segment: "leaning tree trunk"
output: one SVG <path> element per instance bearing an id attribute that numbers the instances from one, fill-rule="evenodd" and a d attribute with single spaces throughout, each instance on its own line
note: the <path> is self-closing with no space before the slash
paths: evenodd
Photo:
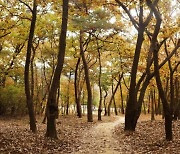
<path id="1" fill-rule="evenodd" d="M 56 125 L 55 120 L 57 116 L 58 112 L 57 99 L 57 91 L 59 87 L 60 81 L 60 77 L 62 70 L 64 61 L 66 45 L 66 35 L 67 31 L 68 13 L 68 4 L 69 0 L 63 0 L 63 6 L 62 19 L 61 32 L 59 40 L 59 50 L 57 64 L 54 74 L 51 86 L 49 93 L 47 104 L 47 128 L 45 136 L 47 137 L 56 138 L 57 138 Z"/>
<path id="2" fill-rule="evenodd" d="M 90 82 L 89 75 L 88 66 L 85 58 L 83 46 L 83 42 L 82 37 L 83 37 L 83 33 L 84 32 L 80 31 L 80 52 L 82 59 L 84 67 L 85 78 L 86 82 L 87 91 L 88 95 L 87 108 L 87 116 L 88 122 L 93 122 L 92 109 L 92 94 Z"/>
<path id="3" fill-rule="evenodd" d="M 131 71 L 131 79 L 130 84 L 129 95 L 126 108 L 125 117 L 125 128 L 123 129 L 133 131 L 136 129 L 132 126 L 134 126 L 134 118 L 136 109 L 135 107 L 137 103 L 136 85 L 136 78 L 137 70 L 139 59 L 141 48 L 144 38 L 143 37 L 144 32 L 144 28 L 143 25 L 140 29 L 139 27 L 139 31 L 136 47 L 134 57 L 133 63 Z"/>
<path id="4" fill-rule="evenodd" d="M 124 103 L 123 99 L 122 86 L 120 81 L 120 87 L 119 85 L 120 89 L 121 101 L 121 113 L 124 114 L 125 113 L 124 110 Z"/>
<path id="5" fill-rule="evenodd" d="M 34 111 L 33 101 L 31 95 L 30 89 L 29 72 L 30 68 L 31 54 L 33 44 L 33 40 L 35 28 L 36 20 L 37 9 L 36 0 L 34 0 L 33 4 L 32 17 L 30 30 L 29 35 L 28 43 L 27 48 L 26 59 L 25 66 L 24 77 L 25 89 L 26 99 L 28 110 L 30 122 L 30 130 L 35 133 L 37 131 L 36 122 Z"/>
<path id="6" fill-rule="evenodd" d="M 160 76 L 158 60 L 158 52 L 159 50 L 157 49 L 159 45 L 157 39 L 158 34 L 159 34 L 161 22 L 162 20 L 160 14 L 156 8 L 155 7 L 150 0 L 147 0 L 147 4 L 151 9 L 154 13 L 156 18 L 156 23 L 154 32 L 152 38 L 151 45 L 150 47 L 153 52 L 154 64 L 154 70 L 155 74 L 156 82 L 158 89 L 161 100 L 163 105 L 163 109 L 165 118 L 165 126 L 166 140 L 172 140 L 172 117 L 169 105 L 166 98 L 163 88 Z"/>
<path id="7" fill-rule="evenodd" d="M 122 72 L 121 77 L 119 74 L 119 80 L 113 92 L 110 100 L 108 106 L 108 116 L 110 116 L 110 110 L 112 102 L 118 88 L 118 87 L 120 84 L 123 74 Z"/>
<path id="8" fill-rule="evenodd" d="M 163 88 L 160 77 L 158 65 L 158 54 L 155 50 L 154 55 L 154 67 L 156 74 L 155 72 L 156 81 L 160 97 L 162 101 L 164 114 L 165 120 L 165 128 L 166 136 L 166 140 L 172 140 L 172 116 L 170 110 L 170 108 L 168 104 L 167 100 L 165 96 L 165 94 L 163 90 Z"/>

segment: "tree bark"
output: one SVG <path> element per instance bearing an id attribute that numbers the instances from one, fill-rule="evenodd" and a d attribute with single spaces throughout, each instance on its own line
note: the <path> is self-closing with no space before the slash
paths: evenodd
<path id="1" fill-rule="evenodd" d="M 151 102 L 151 121 L 154 121 L 155 120 L 154 111 L 155 97 L 154 99 L 155 95 L 154 97 L 154 93 L 151 89 L 150 94 L 151 100 L 150 98 Z"/>
<path id="2" fill-rule="evenodd" d="M 107 116 L 107 107 L 106 100 L 108 93 L 105 89 L 104 101 L 103 99 L 104 109 L 104 116 Z"/>
<path id="3" fill-rule="evenodd" d="M 98 120 L 101 121 L 102 120 L 101 116 L 102 108 L 102 91 L 101 80 L 102 68 L 101 61 L 101 57 L 100 48 L 99 47 L 98 40 L 96 40 L 97 44 L 98 57 L 99 61 L 99 72 L 98 81 L 99 91 L 100 97 L 98 111 Z"/>
<path id="4" fill-rule="evenodd" d="M 71 76 L 72 74 L 70 69 L 70 71 L 69 74 L 70 72 L 68 82 L 67 94 L 67 98 L 66 111 L 66 115 L 69 115 L 69 105 L 70 101 L 69 103 L 70 99 L 70 86 Z"/>
<path id="5" fill-rule="evenodd" d="M 154 13 L 156 18 L 156 23 L 154 32 L 152 38 L 151 45 L 150 47 L 153 52 L 154 64 L 154 69 L 156 82 L 158 89 L 160 97 L 162 101 L 164 114 L 165 118 L 165 126 L 166 140 L 172 140 L 172 116 L 170 110 L 170 108 L 167 101 L 163 88 L 161 80 L 159 71 L 158 56 L 158 52 L 159 50 L 157 49 L 159 45 L 157 39 L 158 34 L 159 34 L 161 22 L 162 20 L 160 15 L 158 11 L 154 6 L 151 1 L 152 0 L 147 0 L 147 4 L 151 9 Z"/>
<path id="6" fill-rule="evenodd" d="M 34 111 L 34 109 L 32 97 L 30 89 L 30 79 L 29 81 L 30 74 L 29 76 L 30 67 L 31 53 L 33 44 L 33 40 L 35 28 L 36 21 L 37 7 L 36 0 L 34 0 L 33 3 L 32 17 L 30 29 L 28 43 L 27 47 L 26 60 L 25 64 L 24 79 L 25 87 L 26 101 L 28 109 L 29 116 L 30 122 L 30 130 L 35 133 L 37 132 L 36 121 Z"/>
<path id="7" fill-rule="evenodd" d="M 120 89 L 121 101 L 121 113 L 124 114 L 125 113 L 124 110 L 124 103 L 123 99 L 122 86 L 120 81 Z"/>
<path id="8" fill-rule="evenodd" d="M 118 88 L 118 87 L 120 84 L 123 74 L 122 72 L 121 77 L 119 74 L 119 79 L 117 84 L 113 92 L 110 100 L 108 106 L 108 116 L 110 116 L 110 110 L 113 99 Z"/>
<path id="9" fill-rule="evenodd" d="M 175 79 L 175 92 L 176 98 L 175 96 L 176 104 L 176 105 L 173 119 L 176 120 L 179 118 L 180 120 L 180 99 L 179 95 L 180 91 L 180 84 L 177 76 Z"/>
<path id="10" fill-rule="evenodd" d="M 142 45 L 144 38 L 143 38 L 145 27 L 142 25 L 140 25 L 137 41 L 136 46 L 133 62 L 132 68 L 131 71 L 131 77 L 130 84 L 129 95 L 126 108 L 125 121 L 125 130 L 135 131 L 134 130 L 136 129 L 132 126 L 134 126 L 134 118 L 136 110 L 135 105 L 136 107 L 137 101 L 136 84 L 136 79 L 137 69 L 139 61 L 140 53 Z"/>
<path id="11" fill-rule="evenodd" d="M 93 122 L 92 109 L 92 94 L 90 82 L 89 75 L 88 66 L 85 58 L 83 46 L 83 33 L 84 32 L 80 31 L 80 52 L 82 59 L 84 67 L 85 78 L 86 82 L 86 86 L 88 95 L 87 108 L 87 116 L 88 122 Z"/>
<path id="12" fill-rule="evenodd" d="M 51 86 L 48 97 L 47 106 L 47 127 L 45 137 L 57 138 L 56 125 L 56 118 L 58 113 L 57 98 L 57 91 L 59 87 L 60 83 L 60 78 L 64 62 L 65 53 L 66 45 L 66 35 L 67 31 L 68 13 L 68 4 L 69 0 L 63 0 L 63 4 L 62 19 L 61 31 L 59 41 L 59 50 L 57 64 L 54 74 Z"/>
<path id="13" fill-rule="evenodd" d="M 74 84 L 75 94 L 75 98 L 77 111 L 77 115 L 80 119 L 82 116 L 82 110 L 80 100 L 80 91 L 79 90 L 81 89 L 78 89 L 79 85 L 78 82 L 78 78 L 77 80 L 78 76 L 78 68 L 80 63 L 80 59 L 79 57 L 76 64 L 75 73 Z"/>

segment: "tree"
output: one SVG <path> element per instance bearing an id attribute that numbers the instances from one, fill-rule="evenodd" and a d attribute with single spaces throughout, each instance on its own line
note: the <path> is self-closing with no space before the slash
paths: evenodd
<path id="1" fill-rule="evenodd" d="M 147 0 L 147 4 L 151 9 L 154 13 L 156 18 L 156 23 L 154 31 L 152 38 L 151 45 L 150 47 L 152 52 L 153 52 L 154 64 L 154 68 L 156 81 L 160 97 L 163 105 L 163 109 L 165 118 L 165 124 L 166 140 L 172 140 L 172 115 L 170 111 L 170 108 L 167 101 L 163 88 L 161 80 L 159 71 L 158 56 L 158 46 L 159 44 L 157 38 L 158 35 L 160 30 L 161 22 L 162 20 L 159 12 L 155 7 L 150 0 Z"/>
<path id="2" fill-rule="evenodd" d="M 80 100 L 81 89 L 79 87 L 79 82 L 77 81 L 80 81 L 76 78 L 78 78 L 78 69 L 80 62 L 80 58 L 78 58 L 75 69 L 75 75 L 74 82 L 75 96 L 76 103 L 77 113 L 78 117 L 81 118 L 82 116 L 82 112 Z"/>
<path id="3" fill-rule="evenodd" d="M 168 62 L 169 72 L 170 88 L 170 108 L 172 116 L 174 117 L 175 109 L 175 87 L 174 76 L 175 70 L 176 72 L 179 65 L 180 65 L 180 61 L 176 61 L 175 59 L 174 69 L 173 67 L 172 64 L 173 66 L 171 59 L 169 59 Z M 168 51 L 167 44 L 168 43 L 164 42 L 164 46 L 165 52 L 168 58 L 169 55 Z"/>
<path id="4" fill-rule="evenodd" d="M 57 116 L 58 112 L 57 99 L 57 93 L 59 86 L 60 82 L 60 78 L 63 66 L 65 54 L 66 44 L 67 23 L 68 21 L 68 4 L 69 0 L 63 0 L 62 20 L 61 31 L 59 39 L 59 50 L 57 64 L 52 81 L 51 87 L 49 92 L 47 104 L 47 128 L 45 136 L 47 137 L 56 138 L 57 138 L 56 125 L 55 120 Z"/>
<path id="5" fill-rule="evenodd" d="M 30 87 L 29 72 L 30 67 L 31 53 L 33 45 L 33 40 L 35 28 L 36 20 L 37 5 L 36 0 L 34 0 L 33 3 L 33 9 L 31 9 L 32 15 L 32 17 L 30 29 L 28 42 L 27 49 L 26 58 L 25 67 L 24 76 L 25 88 L 26 100 L 29 113 L 30 123 L 30 128 L 34 134 L 37 130 L 36 125 L 36 121 L 34 112 L 34 108 L 33 104 L 32 95 L 30 91 Z"/>
<path id="6" fill-rule="evenodd" d="M 92 109 L 92 94 L 90 82 L 89 75 L 88 66 L 85 58 L 83 46 L 83 39 L 82 41 L 83 37 L 83 31 L 80 31 L 80 52 L 82 59 L 84 68 L 85 76 L 87 91 L 88 95 L 87 108 L 87 112 L 88 110 L 87 116 L 88 122 L 93 122 Z"/>
<path id="7" fill-rule="evenodd" d="M 99 101 L 98 114 L 98 120 L 100 121 L 103 119 L 101 119 L 102 105 L 102 96 L 103 98 L 102 94 L 102 90 L 101 79 L 102 71 L 101 56 L 100 47 L 99 46 L 98 39 L 96 39 L 97 48 L 98 54 L 99 69 L 98 83 L 99 89 L 99 93 L 100 97 Z"/>
<path id="8" fill-rule="evenodd" d="M 118 88 L 120 84 L 121 80 L 123 76 L 123 72 L 120 76 L 120 73 L 118 79 L 116 86 L 114 90 L 112 88 L 113 92 L 112 90 L 112 95 L 109 102 L 108 107 L 108 116 L 110 116 L 110 108 L 115 95 Z"/>
<path id="9" fill-rule="evenodd" d="M 142 45 L 144 40 L 144 33 L 148 24 L 149 24 L 152 14 L 152 12 L 151 11 L 148 17 L 147 17 L 145 21 L 143 21 L 143 5 L 144 5 L 142 0 L 139 0 L 139 7 L 140 5 L 139 12 L 139 22 L 138 22 L 133 18 L 128 10 L 124 4 L 118 0 L 115 1 L 125 10 L 125 11 L 128 15 L 132 23 L 137 30 L 138 32 L 138 36 L 136 44 L 136 47 L 134 55 L 133 62 L 131 70 L 131 77 L 128 100 L 126 108 L 125 121 L 125 130 L 129 130 L 134 131 L 135 129 L 135 121 L 133 120 L 135 116 L 137 100 L 137 96 L 136 83 L 138 66 L 141 50 Z M 156 2 L 157 1 L 153 2 L 156 3 Z"/>

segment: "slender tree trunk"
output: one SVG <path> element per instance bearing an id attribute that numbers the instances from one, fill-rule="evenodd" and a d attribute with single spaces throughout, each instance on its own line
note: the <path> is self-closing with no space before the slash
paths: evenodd
<path id="1" fill-rule="evenodd" d="M 143 102 L 143 107 L 144 113 L 146 116 L 146 105 L 144 100 Z"/>
<path id="2" fill-rule="evenodd" d="M 154 102 L 155 104 L 154 98 L 154 94 L 152 90 L 150 91 L 151 101 L 151 121 L 154 121 L 155 120 L 154 111 Z"/>
<path id="3" fill-rule="evenodd" d="M 36 133 L 37 129 L 36 125 L 36 121 L 34 111 L 33 101 L 31 96 L 30 85 L 29 74 L 30 66 L 31 54 L 33 42 L 34 33 L 35 29 L 36 19 L 36 15 L 37 9 L 36 0 L 34 0 L 33 3 L 32 17 L 30 30 L 29 35 L 28 43 L 27 48 L 26 58 L 25 67 L 24 76 L 25 88 L 26 100 L 29 114 L 30 124 L 30 130 L 32 130 L 32 132 Z"/>
<path id="4" fill-rule="evenodd" d="M 158 93 L 158 114 L 161 115 L 162 114 L 161 103 L 160 97 Z"/>
<path id="5" fill-rule="evenodd" d="M 180 63 L 177 63 L 177 64 L 173 70 L 172 65 L 170 58 L 168 61 L 168 63 L 170 76 L 169 81 L 170 79 L 170 108 L 172 116 L 174 117 L 174 113 L 175 109 L 174 110 L 175 100 L 175 91 L 174 76 L 174 72 L 175 72 L 177 68 Z M 167 47 L 166 42 L 164 43 L 165 49 L 165 50 L 167 57 L 169 56 Z"/>
<path id="6" fill-rule="evenodd" d="M 168 105 L 167 98 L 166 100 L 165 94 L 163 90 L 163 89 L 160 77 L 158 65 L 158 54 L 155 50 L 154 55 L 154 65 L 156 73 L 156 81 L 159 92 L 160 97 L 162 101 L 164 114 L 165 118 L 165 128 L 166 136 L 166 140 L 172 140 L 172 117 L 169 106 Z"/>
<path id="7" fill-rule="evenodd" d="M 150 112 L 151 101 L 150 103 L 151 99 L 150 94 L 148 94 L 148 115 Z"/>
<path id="8" fill-rule="evenodd" d="M 99 61 L 99 74 L 98 79 L 99 93 L 100 97 L 99 101 L 98 114 L 98 120 L 101 121 L 102 120 L 101 116 L 102 108 L 102 94 L 101 79 L 102 70 L 101 59 L 101 55 L 99 46 L 98 41 L 99 40 L 96 40 L 97 44 L 98 57 Z"/>
<path id="9" fill-rule="evenodd" d="M 70 101 L 69 103 L 70 99 L 69 101 L 70 97 L 70 86 L 71 76 L 72 74 L 70 69 L 70 73 L 68 81 L 67 95 L 67 99 L 66 110 L 66 115 L 69 115 L 69 105 Z"/>
<path id="10" fill-rule="evenodd" d="M 114 109 L 115 115 L 118 115 L 116 104 L 115 100 L 115 96 L 114 94 L 113 101 Z M 112 81 L 112 94 L 114 90 L 114 86 Z M 121 83 L 121 82 L 120 81 L 120 83 Z"/>
<path id="11" fill-rule="evenodd" d="M 176 77 L 175 80 L 175 91 L 176 97 L 175 98 L 176 102 L 175 100 L 176 104 L 175 111 L 174 110 L 174 115 L 173 119 L 176 120 L 179 118 L 180 120 L 180 96 L 179 98 L 180 89 L 178 77 Z"/>
<path id="12" fill-rule="evenodd" d="M 61 32 L 59 40 L 59 50 L 57 64 L 54 74 L 51 86 L 49 93 L 47 104 L 47 128 L 45 136 L 47 137 L 56 138 L 57 138 L 56 125 L 56 118 L 58 113 L 57 98 L 57 91 L 59 87 L 60 83 L 60 78 L 63 66 L 65 54 L 66 44 L 67 23 L 68 21 L 68 4 L 69 0 L 63 0 L 63 4 L 62 19 Z"/>
<path id="13" fill-rule="evenodd" d="M 166 140 L 172 140 L 172 116 L 170 110 L 170 108 L 167 101 L 163 88 L 161 80 L 159 71 L 158 56 L 158 52 L 159 50 L 157 49 L 159 45 L 157 39 L 158 34 L 159 34 L 161 22 L 162 20 L 160 15 L 157 9 L 155 8 L 150 0 L 147 0 L 147 4 L 151 9 L 154 13 L 156 18 L 156 24 L 154 32 L 152 38 L 151 44 L 151 48 L 153 52 L 154 64 L 154 70 L 155 74 L 156 82 L 158 89 L 160 97 L 162 101 L 164 114 L 165 118 L 165 124 Z"/>
<path id="14" fill-rule="evenodd" d="M 121 101 L 121 113 L 124 114 L 125 113 L 124 110 L 124 104 L 123 99 L 122 86 L 120 81 L 120 87 L 119 85 L 120 89 Z"/>
<path id="15" fill-rule="evenodd" d="M 31 91 L 31 94 L 32 102 L 34 102 L 34 63 L 35 51 L 31 52 L 33 53 L 30 61 L 30 65 L 31 75 L 31 89 L 30 87 Z"/>
<path id="16" fill-rule="evenodd" d="M 119 74 L 119 80 L 114 90 L 113 91 L 111 98 L 108 105 L 108 116 L 110 116 L 110 110 L 112 102 L 116 92 L 117 92 L 118 87 L 120 84 L 123 74 L 123 72 L 121 76 Z"/>
<path id="17" fill-rule="evenodd" d="M 104 102 L 103 100 L 104 108 L 104 116 L 107 116 L 107 108 L 106 99 L 108 94 L 106 90 L 105 89 Z"/>
<path id="18" fill-rule="evenodd" d="M 74 83 L 75 95 L 75 100 L 76 102 L 77 114 L 80 119 L 82 116 L 82 110 L 80 100 L 80 92 L 81 94 L 80 89 L 78 89 L 79 85 L 78 82 L 78 78 L 77 80 L 78 76 L 78 68 L 80 63 L 80 59 L 79 57 L 76 64 L 75 73 Z"/>
<path id="19" fill-rule="evenodd" d="M 114 107 L 115 116 L 116 115 L 118 115 L 117 106 L 116 105 L 115 96 L 113 99 Z"/>
<path id="20" fill-rule="evenodd" d="M 92 109 L 92 92 L 90 82 L 89 75 L 88 66 L 85 58 L 83 46 L 83 39 L 82 41 L 83 37 L 83 33 L 84 32 L 80 31 L 80 52 L 82 59 L 84 67 L 85 78 L 86 82 L 87 91 L 88 95 L 87 108 L 87 116 L 88 122 L 93 122 Z"/>

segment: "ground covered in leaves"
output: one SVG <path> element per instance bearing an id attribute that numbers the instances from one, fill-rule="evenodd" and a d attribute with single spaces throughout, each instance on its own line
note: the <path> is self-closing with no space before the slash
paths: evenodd
<path id="1" fill-rule="evenodd" d="M 134 133 L 130 132 L 124 132 L 122 124 L 118 125 L 115 129 L 114 134 L 114 136 L 118 141 L 122 148 L 122 151 L 124 151 L 124 153 L 141 153 L 145 154 L 149 153 L 154 154 L 179 154 L 180 152 L 180 121 L 174 121 L 173 124 L 173 141 L 166 141 L 165 138 L 164 122 L 163 120 L 149 121 L 151 120 L 145 121 L 143 121 L 143 118 L 138 124 L 135 132 Z"/>
<path id="2" fill-rule="evenodd" d="M 42 118 L 38 118 L 37 127 L 38 125 L 38 133 L 36 134 L 31 133 L 29 130 L 28 118 L 13 119 L 9 118 L 0 118 L 0 154 L 12 153 L 13 154 L 23 154 L 28 153 L 56 154 L 61 153 L 65 154 L 68 153 L 79 154 L 83 153 L 85 154 L 104 153 L 108 154 L 141 153 L 176 153 L 180 153 L 180 121 L 173 122 L 173 131 L 174 137 L 173 141 L 169 142 L 165 141 L 164 132 L 164 123 L 162 120 L 150 121 L 150 117 L 141 117 L 138 123 L 137 127 L 136 132 L 132 133 L 128 133 L 123 131 L 124 123 L 123 125 L 124 119 L 122 116 L 112 117 L 102 117 L 104 121 L 98 122 L 97 117 L 93 117 L 95 122 L 91 123 L 87 123 L 86 116 L 80 119 L 74 116 L 60 116 L 57 123 L 58 140 L 52 140 L 44 137 L 46 129 L 46 125 L 41 123 Z"/>
<path id="3" fill-rule="evenodd" d="M 87 131 L 91 128 L 97 124 L 97 118 L 98 117 L 94 117 L 94 122 L 92 123 L 87 123 L 86 116 L 80 119 L 75 116 L 60 116 L 58 120 L 57 121 L 57 126 L 58 140 L 52 140 L 48 138 L 45 138 L 44 135 L 46 131 L 46 124 L 42 124 L 41 122 L 43 118 L 38 118 L 37 123 L 38 130 L 37 134 L 33 134 L 29 129 L 29 125 L 28 118 L 26 117 L 21 118 L 17 119 L 17 118 L 13 119 L 9 118 L 0 118 L 0 154 L 4 154 L 8 153 L 15 154 L 19 154 L 32 153 L 37 154 L 41 153 L 45 154 L 68 153 L 72 153 L 76 152 L 81 145 L 83 145 L 83 141 L 81 141 L 81 137 L 83 133 Z M 107 117 L 103 119 L 107 122 L 113 121 L 115 118 L 111 117 Z M 103 122 L 98 122 L 98 123 L 102 123 Z"/>

